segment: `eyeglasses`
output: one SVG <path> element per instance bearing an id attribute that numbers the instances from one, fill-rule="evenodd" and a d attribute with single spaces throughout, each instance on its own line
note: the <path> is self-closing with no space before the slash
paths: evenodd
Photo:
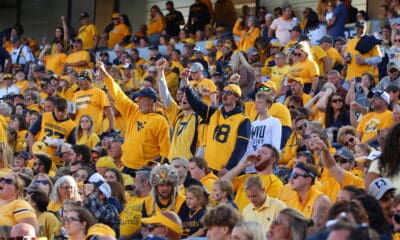
<path id="1" fill-rule="evenodd" d="M 5 178 L 1 177 L 0 179 L 0 183 L 3 182 L 5 182 L 7 184 L 13 184 L 14 182 L 14 180 L 12 179 Z"/>
<path id="2" fill-rule="evenodd" d="M 311 176 L 309 176 L 304 174 L 300 174 L 295 172 L 293 172 L 290 174 L 290 178 L 297 179 L 299 177 L 303 177 L 306 178 Z"/>
<path id="3" fill-rule="evenodd" d="M 297 130 L 301 130 L 300 131 L 307 128 L 307 123 L 305 123 L 299 126 L 297 126 Z"/>
<path id="4" fill-rule="evenodd" d="M 394 39 L 394 42 L 400 42 L 400 39 Z"/>
<path id="5" fill-rule="evenodd" d="M 36 237 L 28 236 L 19 236 L 17 237 L 11 237 L 7 239 L 9 240 L 36 240 Z"/>
<path id="6" fill-rule="evenodd" d="M 81 222 L 81 220 L 77 218 L 72 217 L 70 218 L 65 217 L 64 219 L 63 217 L 63 224 L 69 224 L 75 221 L 76 222 Z"/>
<path id="7" fill-rule="evenodd" d="M 44 185 L 48 185 L 49 183 L 49 181 L 45 180 L 36 180 L 33 182 L 38 183 Z"/>
<path id="8" fill-rule="evenodd" d="M 343 101 L 343 99 L 332 99 L 331 102 L 334 103 L 342 103 Z"/>
<path id="9" fill-rule="evenodd" d="M 399 71 L 398 70 L 394 68 L 392 68 L 388 71 L 391 73 L 395 73 Z"/>
<path id="10" fill-rule="evenodd" d="M 296 106 L 292 105 L 290 105 L 289 104 L 288 109 L 296 109 Z"/>
<path id="11" fill-rule="evenodd" d="M 263 91 L 267 92 L 271 90 L 271 88 L 266 86 L 264 87 L 262 87 L 258 88 L 258 91 Z"/>
<path id="12" fill-rule="evenodd" d="M 344 142 L 344 144 L 346 147 L 351 143 L 353 143 L 355 139 L 352 137 L 347 140 L 349 141 Z"/>

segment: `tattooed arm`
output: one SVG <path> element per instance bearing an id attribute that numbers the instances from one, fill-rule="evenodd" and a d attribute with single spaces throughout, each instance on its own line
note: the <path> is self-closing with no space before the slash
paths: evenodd
<path id="1" fill-rule="evenodd" d="M 316 232 L 321 229 L 325 225 L 327 218 L 328 212 L 331 206 L 331 203 L 329 199 L 326 195 L 322 195 L 316 199 L 312 216 L 313 222 L 314 220 L 314 224 L 309 230 L 309 232 L 312 233 Z"/>

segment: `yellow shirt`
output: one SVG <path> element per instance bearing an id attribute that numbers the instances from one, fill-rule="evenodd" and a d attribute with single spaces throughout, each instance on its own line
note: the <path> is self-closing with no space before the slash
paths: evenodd
<path id="1" fill-rule="evenodd" d="M 315 45 L 310 48 L 312 49 L 310 49 L 313 56 L 314 61 L 316 62 L 318 67 L 320 76 L 325 76 L 325 72 L 324 59 L 328 56 L 324 49 L 318 45 Z"/>
<path id="2" fill-rule="evenodd" d="M 245 32 L 241 35 L 241 39 L 238 46 L 239 50 L 246 51 L 250 48 L 254 46 L 255 39 L 260 36 L 260 29 L 257 27 L 254 28 Z"/>
<path id="3" fill-rule="evenodd" d="M 57 202 L 50 201 L 47 207 L 48 211 L 51 211 L 57 213 L 61 208 L 63 204 L 63 203 L 59 201 Z"/>
<path id="4" fill-rule="evenodd" d="M 278 216 L 280 211 L 286 208 L 287 208 L 286 204 L 279 200 L 275 198 L 272 198 L 267 196 L 262 206 L 257 209 L 252 203 L 248 204 L 243 210 L 242 212 L 243 220 L 246 221 L 255 221 L 259 223 L 263 226 L 265 230 L 269 229 L 272 223 L 277 217 Z"/>
<path id="5" fill-rule="evenodd" d="M 109 32 L 108 47 L 108 49 L 110 49 L 114 48 L 115 45 L 126 36 L 130 34 L 129 28 L 124 24 L 117 24 L 119 25 L 115 25 L 113 29 Z"/>
<path id="6" fill-rule="evenodd" d="M 307 104 L 307 102 L 311 100 L 311 96 L 303 92 L 302 96 L 301 96 L 303 104 L 303 106 Z M 288 98 L 286 98 L 284 103 L 287 107 L 290 98 L 289 96 Z"/>
<path id="7" fill-rule="evenodd" d="M 84 25 L 79 28 L 78 35 L 78 39 L 79 37 L 82 41 L 82 49 L 87 50 L 94 49 L 95 39 L 97 37 L 98 33 L 95 25 L 93 24 L 87 24 L 89 25 Z"/>
<path id="8" fill-rule="evenodd" d="M 282 126 L 286 126 L 291 127 L 291 120 L 290 113 L 287 107 L 284 105 L 278 102 L 274 102 L 268 110 L 269 115 L 279 119 L 282 125 Z M 255 105 L 254 101 L 247 101 L 249 102 L 245 102 L 245 112 L 251 121 L 255 121 L 257 117 L 257 114 L 255 110 Z"/>
<path id="9" fill-rule="evenodd" d="M 143 202 L 149 198 L 151 198 L 149 196 L 141 198 L 137 197 L 132 197 L 126 204 L 126 205 L 123 210 L 119 215 L 120 219 L 120 235 L 123 236 L 129 236 L 137 231 L 141 229 L 141 224 L 142 210 Z"/>
<path id="10" fill-rule="evenodd" d="M 76 139 L 76 144 L 81 144 L 86 145 L 91 149 L 92 149 L 96 146 L 99 141 L 100 143 L 100 139 L 99 136 L 95 133 L 93 133 L 88 136 L 89 135 L 84 134 L 78 139 Z"/>
<path id="11" fill-rule="evenodd" d="M 346 53 L 350 53 L 351 58 L 351 62 L 347 65 L 347 70 L 346 79 L 350 79 L 354 77 L 360 77 L 364 73 L 369 73 L 373 75 L 373 76 L 377 76 L 378 72 L 378 71 L 377 67 L 365 64 L 363 65 L 359 65 L 355 62 L 358 54 L 362 59 L 369 58 L 376 56 L 382 56 L 379 45 L 375 45 L 370 51 L 365 54 L 361 54 L 359 51 L 355 50 L 356 46 L 358 43 L 360 39 L 359 37 L 352 38 L 354 39 L 349 40 L 346 46 Z"/>
<path id="12" fill-rule="evenodd" d="M 196 92 L 201 93 L 201 89 L 206 89 L 209 91 L 209 95 L 207 96 L 203 96 L 202 95 L 201 100 L 208 105 L 210 105 L 211 101 L 210 99 L 210 95 L 217 92 L 217 89 L 215 84 L 212 80 L 205 78 L 204 78 L 200 81 L 190 81 L 190 86 L 192 86 Z"/>
<path id="13" fill-rule="evenodd" d="M 155 205 L 155 213 L 157 212 L 172 211 L 178 214 L 180 209 L 184 203 L 186 199 L 186 197 L 180 193 L 178 192 L 175 198 L 174 202 L 174 206 L 172 206 L 172 204 L 167 205 L 167 201 L 164 201 L 160 200 L 164 206 L 160 208 L 161 207 L 157 204 L 153 204 Z M 144 199 L 144 203 L 145 209 L 144 208 L 145 215 L 141 215 L 144 216 L 151 216 L 152 214 L 153 203 L 154 199 L 151 197 Z"/>
<path id="14" fill-rule="evenodd" d="M 318 66 L 315 61 L 309 59 L 305 59 L 307 60 L 301 62 L 297 62 L 292 68 L 291 72 L 292 76 L 296 77 L 300 77 L 303 80 L 304 84 L 308 83 L 312 83 L 312 78 L 319 75 L 319 71 Z"/>
<path id="15" fill-rule="evenodd" d="M 83 70 L 88 68 L 88 67 L 90 63 L 90 57 L 89 52 L 85 51 L 78 51 L 72 53 L 67 56 L 64 62 L 67 63 L 76 63 L 81 61 L 85 61 L 86 63 L 86 65 L 81 67 L 72 67 L 74 70 L 78 72 L 78 74 Z"/>
<path id="16" fill-rule="evenodd" d="M 329 174 L 329 178 L 325 178 L 324 182 L 321 182 L 322 185 L 318 189 L 322 192 L 328 196 L 331 201 L 332 202 L 336 202 L 336 198 L 338 194 L 344 186 L 353 185 L 359 188 L 364 188 L 364 180 L 356 176 L 350 172 L 346 171 L 345 172 L 344 178 L 342 183 L 337 182 L 335 178 L 328 173 L 330 172 L 326 169 L 324 169 L 324 173 L 325 171 Z"/>
<path id="17" fill-rule="evenodd" d="M 208 192 L 210 195 L 213 191 L 213 186 L 214 182 L 218 180 L 218 178 L 212 171 L 209 173 L 201 179 L 200 178 L 200 182 L 205 188 Z"/>
<path id="18" fill-rule="evenodd" d="M 252 174 L 245 174 L 235 178 L 232 183 L 233 185 L 233 189 L 236 194 L 234 200 L 238 207 L 239 211 L 242 211 L 244 207 L 248 205 L 250 202 L 245 192 L 244 185 L 244 184 L 246 180 Z M 267 174 L 269 175 L 259 175 L 259 176 L 264 184 L 267 195 L 271 197 L 276 197 L 283 186 L 282 182 L 281 181 L 276 175 L 272 174 Z"/>
<path id="19" fill-rule="evenodd" d="M 274 82 L 276 87 L 277 87 L 277 91 L 275 92 L 280 92 L 281 86 L 282 83 L 285 77 L 290 73 L 291 67 L 287 65 L 286 65 L 283 67 L 274 66 L 270 68 L 270 81 Z"/>
<path id="20" fill-rule="evenodd" d="M 302 204 L 301 199 L 298 193 L 296 193 L 296 197 L 294 198 L 287 199 L 286 203 L 288 207 L 293 208 L 299 211 L 307 218 L 311 218 L 314 210 L 314 206 L 317 199 L 319 197 L 324 194 L 314 188 L 316 187 L 312 185 L 306 195 L 305 202 L 303 203 Z"/>
<path id="21" fill-rule="evenodd" d="M 58 75 L 62 75 L 63 71 L 63 64 L 66 60 L 67 59 L 67 55 L 64 53 L 59 53 L 57 54 L 51 54 L 44 57 L 44 60 L 45 68 L 52 71 L 56 74 Z"/>
<path id="22" fill-rule="evenodd" d="M 36 216 L 33 209 L 32 208 L 29 203 L 24 200 L 20 199 L 17 199 L 10 202 L 0 206 L 0 225 L 4 225 L 12 227 L 18 223 L 23 219 L 28 218 L 35 218 L 36 220 Z"/>
<path id="23" fill-rule="evenodd" d="M 50 240 L 53 240 L 55 237 L 60 235 L 61 231 L 61 224 L 57 217 L 52 213 L 48 212 L 44 212 L 39 215 L 38 215 L 37 219 L 39 224 L 39 237 L 44 237 Z"/>
<path id="24" fill-rule="evenodd" d="M 365 143 L 372 139 L 373 137 L 377 135 L 377 131 L 382 129 L 389 128 L 393 125 L 393 121 L 392 112 L 386 109 L 383 113 L 379 113 L 373 112 L 368 113 L 362 117 L 357 128 L 357 132 L 362 133 L 361 142 Z"/>
<path id="25" fill-rule="evenodd" d="M 165 20 L 163 16 L 157 14 L 155 17 L 150 19 L 148 25 L 147 35 L 149 36 L 149 35 L 162 33 L 163 30 L 165 30 L 166 24 L 165 25 Z"/>
<path id="26" fill-rule="evenodd" d="M 331 58 L 332 62 L 331 67 L 333 67 L 336 62 L 343 64 L 342 56 L 340 54 L 337 50 L 337 49 L 332 47 L 330 48 L 326 51 L 326 54 Z"/>
<path id="27" fill-rule="evenodd" d="M 94 129 L 96 134 L 100 135 L 104 131 L 103 126 L 103 120 L 104 110 L 106 107 L 110 107 L 110 104 L 106 94 L 103 90 L 94 87 L 87 90 L 81 90 L 75 93 L 73 97 L 72 102 L 76 103 L 77 110 L 75 118 L 75 124 L 78 125 L 82 115 L 88 115 L 92 117 L 94 122 Z"/>

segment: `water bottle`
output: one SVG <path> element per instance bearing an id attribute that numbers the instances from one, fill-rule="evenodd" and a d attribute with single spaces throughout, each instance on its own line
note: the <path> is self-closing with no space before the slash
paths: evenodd
<path id="1" fill-rule="evenodd" d="M 351 61 L 351 55 L 348 51 L 346 54 L 347 61 L 346 62 L 346 63 L 350 63 Z"/>

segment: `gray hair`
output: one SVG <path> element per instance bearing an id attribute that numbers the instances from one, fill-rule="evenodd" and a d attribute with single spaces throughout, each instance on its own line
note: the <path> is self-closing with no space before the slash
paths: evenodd
<path id="1" fill-rule="evenodd" d="M 0 109 L 3 109 L 5 111 L 5 115 L 7 116 L 11 116 L 12 112 L 13 109 L 6 103 L 0 103 Z"/>
<path id="2" fill-rule="evenodd" d="M 61 201 L 58 191 L 62 184 L 67 183 L 71 184 L 72 187 L 74 187 L 74 200 L 79 201 L 81 200 L 78 192 L 78 188 L 77 184 L 75 180 L 72 176 L 68 175 L 60 178 L 56 181 L 52 189 L 50 196 L 50 200 L 54 202 L 58 202 Z"/>

